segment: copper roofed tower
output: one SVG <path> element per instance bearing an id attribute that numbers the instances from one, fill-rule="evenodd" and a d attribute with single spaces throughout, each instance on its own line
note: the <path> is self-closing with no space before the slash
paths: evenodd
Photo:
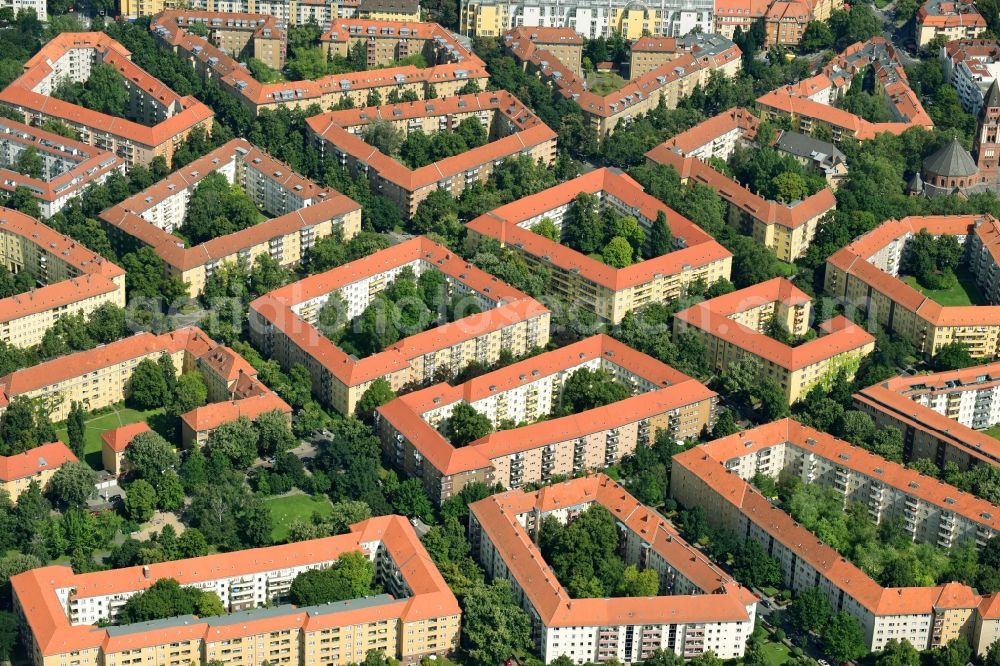
<path id="1" fill-rule="evenodd" d="M 980 183 L 980 170 L 970 154 L 955 138 L 923 161 L 922 175 L 926 192 L 930 196 L 953 193 L 965 194 Z"/>

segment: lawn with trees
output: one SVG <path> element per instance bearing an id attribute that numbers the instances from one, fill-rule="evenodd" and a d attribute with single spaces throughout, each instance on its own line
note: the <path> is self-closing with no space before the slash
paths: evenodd
<path id="1" fill-rule="evenodd" d="M 418 128 L 404 135 L 403 130 L 397 128 L 389 121 L 377 120 L 366 125 L 363 134 L 364 140 L 384 154 L 397 159 L 409 169 L 416 169 L 485 145 L 489 140 L 488 131 L 476 116 L 463 119 L 455 128 L 434 132 L 428 134 Z"/>

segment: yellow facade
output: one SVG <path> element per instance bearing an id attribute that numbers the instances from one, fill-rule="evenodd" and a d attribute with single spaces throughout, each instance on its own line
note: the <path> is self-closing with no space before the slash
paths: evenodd
<path id="1" fill-rule="evenodd" d="M 31 476 L 21 478 L 8 481 L 0 481 L 0 486 L 8 495 L 11 501 L 16 502 L 20 494 L 26 490 L 33 481 L 37 482 L 43 490 L 51 478 L 55 474 L 56 468 L 42 470 Z"/>

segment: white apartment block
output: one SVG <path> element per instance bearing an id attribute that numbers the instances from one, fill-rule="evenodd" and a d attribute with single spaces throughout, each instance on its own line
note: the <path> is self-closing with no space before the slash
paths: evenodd
<path id="1" fill-rule="evenodd" d="M 944 67 L 945 77 L 957 92 L 964 110 L 969 113 L 978 114 L 983 104 L 987 92 L 1000 73 L 1000 42 L 993 40 L 956 40 L 941 46 L 940 57 Z"/>
<path id="2" fill-rule="evenodd" d="M 839 490 L 847 500 L 863 502 L 874 522 L 901 516 L 913 539 L 948 547 L 968 538 L 980 543 L 998 532 L 998 507 L 787 418 L 698 446 L 675 457 L 671 480 L 671 495 L 685 507 L 704 506 L 711 522 L 725 527 L 741 538 L 754 538 L 781 566 L 786 584 L 795 592 L 817 588 L 824 592 L 835 612 L 846 612 L 860 621 L 870 651 L 880 651 L 890 639 L 908 640 L 919 650 L 936 647 L 958 638 L 969 641 L 981 655 L 997 633 L 997 610 L 991 597 L 982 597 L 973 589 L 957 582 L 931 587 L 884 588 L 776 506 L 745 480 L 758 472 L 765 474 L 792 473 L 808 483 L 824 483 Z"/>
<path id="3" fill-rule="evenodd" d="M 616 659 L 627 665 L 647 658 L 660 648 L 690 659 L 708 651 L 725 660 L 741 658 L 754 625 L 757 598 L 681 538 L 671 524 L 641 504 L 608 477 L 600 474 L 572 480 L 532 493 L 514 490 L 470 504 L 470 536 L 474 554 L 491 577 L 509 580 L 516 597 L 532 618 L 536 646 L 545 664 L 564 654 L 578 664 Z M 608 509 L 619 523 L 623 538 L 618 552 L 626 563 L 658 571 L 660 583 L 659 596 L 640 598 L 573 599 L 557 581 L 535 545 L 541 523 L 548 516 L 565 523 L 596 503 Z"/>

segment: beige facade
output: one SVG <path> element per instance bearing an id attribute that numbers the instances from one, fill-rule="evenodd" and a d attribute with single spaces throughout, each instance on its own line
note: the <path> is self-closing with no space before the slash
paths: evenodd
<path id="1" fill-rule="evenodd" d="M 696 225 L 647 194 L 631 179 L 607 169 L 597 169 L 575 179 L 495 209 L 468 223 L 467 243 L 471 251 L 485 239 L 493 239 L 523 256 L 528 263 L 537 265 L 550 272 L 549 290 L 565 301 L 592 312 L 601 320 L 616 324 L 629 312 L 652 303 L 662 303 L 681 298 L 694 282 L 703 282 L 706 286 L 730 277 L 732 257 L 730 253 Z M 671 252 L 620 269 L 616 269 L 559 243 L 534 233 L 532 228 L 547 218 L 561 233 L 564 219 L 580 193 L 591 194 L 598 199 L 600 207 L 609 209 L 621 215 L 635 217 L 649 238 L 651 229 L 660 214 L 665 216 L 674 241 Z"/>
<path id="2" fill-rule="evenodd" d="M 23 293 L 0 299 L 0 340 L 17 348 L 27 348 L 39 344 L 46 333 L 61 317 L 78 314 L 85 317 L 104 304 L 125 307 L 125 272 L 121 268 L 31 217 L 11 209 L 0 208 L 0 263 L 12 273 L 27 272 L 39 286 Z"/>
<path id="3" fill-rule="evenodd" d="M 874 350 L 876 338 L 841 315 L 820 324 L 818 336 L 795 346 L 790 346 L 767 335 L 766 331 L 772 322 L 776 322 L 793 336 L 802 336 L 810 330 L 810 301 L 807 295 L 782 277 L 771 280 L 697 304 L 678 313 L 674 319 L 674 335 L 692 332 L 705 343 L 709 364 L 722 373 L 733 363 L 748 356 L 760 362 L 760 379 L 772 379 L 783 390 L 787 401 L 791 404 L 802 398 L 816 385 L 831 387 L 842 373 L 848 380 L 853 377 L 862 359 Z"/>
<path id="4" fill-rule="evenodd" d="M 897 220 L 889 220 L 828 258 L 824 286 L 826 292 L 849 306 L 863 311 L 885 329 L 910 341 L 920 353 L 933 357 L 943 345 L 953 342 L 962 342 L 974 358 L 990 359 L 1000 355 L 1000 303 L 983 306 L 943 306 L 903 282 L 899 277 L 907 244 L 921 229 L 933 235 L 954 235 L 965 248 L 964 261 L 990 299 L 996 296 L 997 248 L 1000 230 L 991 216 L 956 215 L 951 216 L 915 216 Z"/>
<path id="5" fill-rule="evenodd" d="M 447 654 L 457 647 L 461 614 L 460 607 L 408 522 L 402 516 L 384 516 L 352 525 L 350 533 L 316 540 L 75 576 L 68 567 L 44 567 L 21 574 L 13 581 L 15 610 L 21 619 L 28 655 L 34 665 L 125 666 L 140 664 L 174 666 L 221 661 L 234 666 L 257 666 L 264 662 L 294 666 L 310 666 L 318 655 L 324 665 L 339 666 L 361 663 L 372 649 L 408 665 Z M 359 552 L 375 565 L 375 579 L 386 593 L 301 609 L 284 604 L 292 579 L 301 572 L 329 567 L 342 553 Z M 165 577 L 216 594 L 229 614 L 201 619 L 191 615 L 123 626 L 114 623 L 127 599 Z"/>
<path id="6" fill-rule="evenodd" d="M 436 190 L 441 189 L 456 197 L 473 184 L 487 181 L 499 163 L 509 157 L 528 156 L 535 162 L 552 165 L 556 157 L 556 134 L 513 95 L 505 91 L 470 94 L 424 102 L 411 102 L 330 112 L 311 117 L 307 122 L 324 156 L 331 156 L 353 173 L 367 175 L 373 189 L 393 202 L 404 215 L 412 217 L 423 200 Z M 418 130 L 428 134 L 451 131 L 467 118 L 477 120 L 487 130 L 489 143 L 415 169 L 409 169 L 398 160 L 375 149 L 363 139 L 365 129 L 375 118 L 391 124 L 405 136 Z"/>
<path id="7" fill-rule="evenodd" d="M 69 462 L 76 462 L 77 458 L 63 442 L 59 441 L 40 445 L 24 452 L 8 456 L 0 456 L 0 489 L 5 491 L 11 502 L 16 502 L 19 496 L 33 483 L 37 483 L 43 492 L 46 488 L 47 483 L 61 466 Z"/>

